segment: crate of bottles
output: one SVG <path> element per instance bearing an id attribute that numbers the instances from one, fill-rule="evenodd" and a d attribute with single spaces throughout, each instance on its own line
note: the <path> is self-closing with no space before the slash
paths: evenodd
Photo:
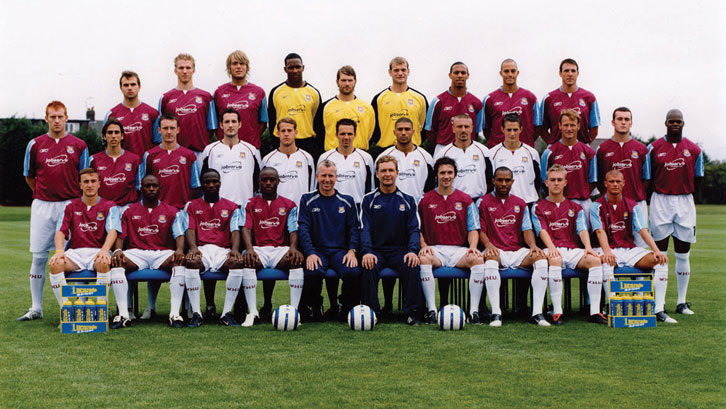
<path id="1" fill-rule="evenodd" d="M 108 328 L 108 316 L 107 301 L 108 290 L 106 285 L 90 284 L 70 284 L 61 286 L 61 296 L 64 301 L 60 309 L 61 323 L 61 333 L 65 334 L 76 333 L 93 333 L 106 332 Z"/>
<path id="2" fill-rule="evenodd" d="M 610 327 L 617 328 L 633 328 L 656 327 L 656 319 L 654 311 L 654 297 L 652 275 L 648 274 L 644 274 L 639 280 L 634 280 L 631 275 L 616 275 L 610 276 L 609 285 L 609 311 L 608 322 Z"/>

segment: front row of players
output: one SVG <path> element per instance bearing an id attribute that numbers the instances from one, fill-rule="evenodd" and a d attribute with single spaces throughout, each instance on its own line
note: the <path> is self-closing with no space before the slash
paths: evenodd
<path id="1" fill-rule="evenodd" d="M 562 267 L 587 271 L 587 289 L 590 300 L 590 322 L 605 324 L 606 320 L 600 311 L 600 294 L 615 266 L 628 266 L 654 271 L 655 313 L 661 321 L 676 323 L 664 312 L 668 258 L 660 252 L 645 226 L 645 219 L 636 203 L 623 197 L 623 174 L 615 169 L 605 174 L 606 193 L 592 205 L 589 215 L 576 203 L 564 197 L 567 171 L 557 164 L 547 170 L 548 197 L 529 207 L 523 200 L 510 194 L 514 174 L 503 166 L 493 173 L 494 191 L 475 202 L 452 185 L 458 168 L 454 160 L 445 156 L 436 161 L 433 169 L 438 181 L 437 188 L 425 194 L 418 204 L 397 188 L 398 166 L 395 157 L 383 156 L 376 162 L 376 176 L 381 186 L 365 196 L 360 206 L 360 216 L 353 198 L 336 191 L 336 164 L 323 159 L 316 172 L 318 190 L 302 195 L 299 211 L 294 202 L 276 194 L 280 178 L 274 168 L 265 168 L 259 173 L 260 193 L 248 202 L 243 210 L 229 200 L 220 197 L 221 176 L 213 168 L 203 171 L 201 181 L 203 196 L 192 201 L 181 211 L 159 200 L 159 179 L 149 174 L 141 180 L 141 200 L 126 207 L 120 216 L 114 203 L 98 196 L 100 181 L 96 171 L 89 168 L 80 172 L 81 197 L 67 204 L 55 235 L 56 254 L 50 260 L 52 286 L 59 303 L 65 272 L 94 269 L 100 283 L 111 283 L 120 313 L 113 320 L 112 329 L 130 326 L 126 272 L 149 268 L 170 271 L 171 310 L 169 320 L 171 327 L 196 327 L 203 324 L 200 305 L 201 273 L 212 270 L 227 274 L 225 301 L 220 324 L 238 326 L 231 311 L 242 286 L 249 312 L 242 326 L 251 326 L 259 321 L 256 298 L 257 271 L 265 267 L 289 270 L 290 304 L 302 311 L 303 321 L 322 320 L 322 282 L 328 269 L 333 269 L 343 280 L 341 313 L 361 301 L 379 314 L 378 275 L 386 266 L 398 271 L 404 293 L 404 310 L 407 324 L 435 323 L 435 290 L 433 267 L 470 268 L 471 324 L 482 324 L 478 308 L 485 285 L 491 307 L 490 326 L 502 326 L 502 315 L 499 298 L 500 268 L 532 267 L 533 304 L 531 321 L 539 326 L 562 325 Z M 178 313 L 186 290 L 193 314 L 187 324 Z M 553 308 L 549 322 L 543 314 L 542 308 L 548 284 Z M 593 249 L 585 220 L 588 216 L 600 247 Z M 654 251 L 635 246 L 634 235 L 639 235 Z M 271 293 L 265 292 L 265 305 L 269 305 Z M 544 243 L 543 249 L 537 246 L 536 236 Z"/>

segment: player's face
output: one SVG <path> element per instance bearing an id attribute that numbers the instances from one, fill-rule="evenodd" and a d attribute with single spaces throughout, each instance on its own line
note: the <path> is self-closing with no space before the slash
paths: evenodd
<path id="1" fill-rule="evenodd" d="M 177 121 L 165 119 L 162 119 L 159 126 L 159 131 L 162 136 L 162 140 L 167 143 L 175 143 L 177 140 L 177 136 L 179 132 Z"/>
<path id="2" fill-rule="evenodd" d="M 319 170 L 316 176 L 317 183 L 321 192 L 329 193 L 333 191 L 335 184 L 337 180 L 337 176 L 336 171 L 334 167 L 328 167 L 323 166 Z"/>
<path id="3" fill-rule="evenodd" d="M 555 171 L 557 172 L 550 172 L 545 181 L 545 183 L 550 193 L 551 194 L 558 195 L 562 194 L 567 183 L 566 172 Z"/>
<path id="4" fill-rule="evenodd" d="M 668 114 L 665 124 L 666 125 L 668 134 L 681 134 L 685 123 L 683 117 L 681 113 L 675 112 L 677 113 L 672 113 Z"/>
<path id="5" fill-rule="evenodd" d="M 221 123 L 222 128 L 225 136 L 228 137 L 233 137 L 238 134 L 241 125 L 236 114 L 228 113 L 223 115 Z"/>
<path id="6" fill-rule="evenodd" d="M 159 180 L 155 177 L 147 177 L 142 180 L 141 187 L 141 192 L 143 197 L 147 199 L 154 200 L 158 199 L 160 185 L 159 184 Z"/>
<path id="7" fill-rule="evenodd" d="M 632 124 L 632 115 L 630 112 L 620 111 L 615 111 L 615 117 L 612 121 L 612 125 L 616 134 L 629 134 Z"/>
<path id="8" fill-rule="evenodd" d="M 511 190 L 511 187 L 514 181 L 512 173 L 507 171 L 500 171 L 495 174 L 493 179 L 494 183 L 494 187 L 497 193 L 502 196 L 507 196 Z"/>
<path id="9" fill-rule="evenodd" d="M 522 129 L 519 123 L 515 122 L 505 121 L 502 126 L 502 130 L 506 140 L 510 142 L 518 142 Z"/>
<path id="10" fill-rule="evenodd" d="M 468 68 L 462 64 L 453 66 L 449 77 L 451 80 L 451 84 L 453 88 L 466 88 L 466 81 L 468 80 L 469 76 Z"/>
<path id="11" fill-rule="evenodd" d="M 347 96 L 353 94 L 357 80 L 351 75 L 341 74 L 339 79 L 337 79 L 336 83 L 339 89 L 340 93 Z"/>
<path id="12" fill-rule="evenodd" d="M 117 124 L 112 124 L 107 127 L 104 137 L 108 147 L 112 148 L 116 148 L 120 146 L 123 138 L 120 126 L 116 125 Z"/>
<path id="13" fill-rule="evenodd" d="M 339 125 L 336 135 L 339 141 L 339 144 L 342 148 L 347 149 L 353 145 L 353 141 L 355 137 L 355 131 L 353 125 Z"/>
<path id="14" fill-rule="evenodd" d="M 473 125 L 471 118 L 466 119 L 462 119 L 456 118 L 453 123 L 453 132 L 457 140 L 462 142 L 471 140 L 471 136 Z"/>
<path id="15" fill-rule="evenodd" d="M 579 76 L 579 72 L 577 66 L 569 63 L 564 63 L 562 69 L 559 74 L 562 80 L 563 85 L 571 86 L 576 85 L 578 76 Z"/>
<path id="16" fill-rule="evenodd" d="M 230 74 L 234 80 L 240 81 L 245 79 L 248 71 L 248 66 L 240 61 L 231 61 L 230 68 Z"/>
<path id="17" fill-rule="evenodd" d="M 270 171 L 265 171 L 260 173 L 259 177 L 260 179 L 260 191 L 266 196 L 275 195 L 279 184 L 279 179 L 278 175 L 274 172 Z"/>
<path id="18" fill-rule="evenodd" d="M 399 173 L 396 166 L 393 162 L 385 162 L 379 164 L 376 172 L 376 176 L 380 182 L 381 186 L 391 187 L 395 185 L 396 180 L 398 177 Z"/>
<path id="19" fill-rule="evenodd" d="M 286 72 L 289 82 L 298 82 L 302 81 L 302 77 L 304 69 L 304 65 L 302 63 L 301 59 L 295 58 L 287 60 L 284 70 Z"/>
<path id="20" fill-rule="evenodd" d="M 201 180 L 201 187 L 204 194 L 218 194 L 221 185 L 221 181 L 219 176 L 212 172 L 204 174 Z"/>
<path id="21" fill-rule="evenodd" d="M 284 123 L 279 123 L 278 133 L 280 140 L 280 145 L 285 147 L 289 147 L 293 144 L 298 133 L 294 126 L 292 124 Z"/>
<path id="22" fill-rule="evenodd" d="M 195 69 L 192 61 L 188 60 L 180 60 L 176 62 L 174 71 L 178 78 L 179 82 L 184 84 L 189 83 L 192 79 Z"/>
<path id="23" fill-rule="evenodd" d="M 402 145 L 407 145 L 412 142 L 413 129 L 412 124 L 407 122 L 402 122 L 395 125 L 394 134 L 396 137 L 398 143 Z"/>
<path id="24" fill-rule="evenodd" d="M 97 194 L 100 187 L 100 182 L 98 174 L 94 173 L 87 174 L 81 175 L 80 180 L 80 187 L 85 197 L 95 197 Z"/>
<path id="25" fill-rule="evenodd" d="M 393 64 L 389 70 L 389 74 L 391 77 L 394 84 L 401 85 L 407 85 L 407 79 L 409 75 L 410 71 L 406 63 L 402 63 L 400 64 Z"/>
<path id="26" fill-rule="evenodd" d="M 454 169 L 453 165 L 442 165 L 438 167 L 437 176 L 438 182 L 441 187 L 450 188 L 453 184 L 454 179 L 456 175 Z"/>
<path id="27" fill-rule="evenodd" d="M 503 80 L 503 85 L 516 85 L 519 72 L 518 68 L 516 63 L 512 62 L 508 62 L 501 65 L 500 74 Z"/>
<path id="28" fill-rule="evenodd" d="M 613 196 L 619 196 L 622 192 L 624 184 L 624 180 L 622 176 L 618 175 L 612 176 L 607 177 L 604 183 L 607 191 L 608 195 Z"/>
<path id="29" fill-rule="evenodd" d="M 563 140 L 571 141 L 576 139 L 578 131 L 580 126 L 579 121 L 571 119 L 568 117 L 563 116 L 560 121 L 559 127 Z"/>
<path id="30" fill-rule="evenodd" d="M 137 78 L 132 76 L 133 77 L 124 77 L 122 78 L 120 87 L 125 98 L 128 99 L 134 99 L 137 97 L 140 90 L 140 86 L 138 82 Z"/>
<path id="31" fill-rule="evenodd" d="M 49 126 L 49 130 L 53 133 L 63 133 L 65 130 L 65 125 L 68 119 L 66 112 L 62 109 L 54 109 L 50 108 L 47 112 L 45 119 Z"/>

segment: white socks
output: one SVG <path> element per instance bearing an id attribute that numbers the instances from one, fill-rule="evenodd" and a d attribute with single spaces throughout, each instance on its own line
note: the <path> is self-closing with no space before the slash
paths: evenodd
<path id="1" fill-rule="evenodd" d="M 61 285 L 66 285 L 65 274 L 62 272 L 58 274 L 51 274 L 50 277 L 51 286 L 55 296 L 60 306 L 62 306 L 65 300 L 61 300 Z"/>
<path id="2" fill-rule="evenodd" d="M 46 267 L 48 260 L 48 252 L 35 252 L 34 251 L 29 275 L 30 277 L 30 286 L 32 302 L 31 309 L 35 311 L 42 312 L 43 304 L 43 289 L 46 277 Z"/>
<path id="3" fill-rule="evenodd" d="M 432 271 L 432 265 L 420 265 L 420 275 L 421 283 L 428 310 L 429 311 L 436 311 L 435 298 L 435 284 L 434 277 Z"/>
<path id="4" fill-rule="evenodd" d="M 614 274 L 614 266 L 607 264 L 602 264 L 602 271 L 603 272 L 602 279 L 602 286 L 605 293 L 605 299 L 608 300 L 610 299 L 609 277 Z"/>
<path id="5" fill-rule="evenodd" d="M 478 265 L 476 266 L 472 266 L 471 271 L 469 282 L 469 288 L 471 301 L 470 305 L 470 309 L 469 313 L 478 312 L 479 306 L 484 285 L 485 273 L 483 265 Z"/>
<path id="6" fill-rule="evenodd" d="M 550 294 L 550 298 L 552 303 L 553 309 L 553 314 L 563 314 L 562 305 L 562 295 L 563 291 L 562 268 L 561 266 L 549 266 L 548 270 L 549 270 L 548 274 Z"/>
<path id="7" fill-rule="evenodd" d="M 654 283 L 655 301 L 655 306 L 654 313 L 660 312 L 664 310 L 666 291 L 667 291 L 668 277 L 668 264 L 664 265 L 656 265 L 654 268 L 654 275 L 653 279 Z"/>
<path id="8" fill-rule="evenodd" d="M 111 268 L 110 273 L 111 284 L 115 297 L 119 312 L 119 315 L 128 319 L 129 318 L 128 307 L 128 281 L 127 281 L 124 268 Z"/>
<path id="9" fill-rule="evenodd" d="M 186 289 L 189 299 L 191 306 L 193 312 L 201 315 L 200 299 L 201 287 L 201 281 L 200 274 L 198 269 L 186 269 L 185 276 L 185 281 Z"/>
<path id="10" fill-rule="evenodd" d="M 531 280 L 531 283 L 533 291 L 533 297 L 532 316 L 539 314 L 542 314 L 543 309 L 543 305 L 547 287 L 548 273 L 548 265 L 546 260 L 542 259 L 535 262 L 533 266 L 534 268 Z"/>
<path id="11" fill-rule="evenodd" d="M 677 282 L 678 293 L 677 304 L 681 304 L 686 302 L 686 296 L 690 275 L 690 269 L 689 252 L 685 253 L 675 253 L 676 262 L 675 267 Z"/>
<path id="12" fill-rule="evenodd" d="M 185 289 L 185 267 L 181 266 L 176 266 L 172 268 L 172 275 L 169 286 L 170 286 L 171 302 L 170 317 L 179 316 L 181 304 Z"/>
<path id="13" fill-rule="evenodd" d="M 500 293 L 501 279 L 498 267 L 500 263 L 496 260 L 487 260 L 483 266 L 476 266 L 472 267 L 472 274 L 474 269 L 478 267 L 483 269 L 485 273 L 485 283 L 487 291 L 487 296 L 489 299 L 492 314 L 501 314 L 500 299 Z"/>
<path id="14" fill-rule="evenodd" d="M 110 272 L 102 273 L 98 273 L 97 271 L 97 284 L 100 285 L 108 285 L 110 276 Z M 98 301 L 102 300 L 106 301 L 106 297 L 98 297 Z"/>
<path id="15" fill-rule="evenodd" d="M 596 266 L 588 269 L 587 289 L 590 300 L 590 315 L 592 315 L 600 313 L 600 306 L 602 286 L 602 282 L 603 270 L 602 266 Z"/>
<path id="16" fill-rule="evenodd" d="M 255 269 L 244 268 L 243 271 L 243 278 L 242 282 L 244 289 L 244 293 L 248 305 L 249 313 L 254 316 L 259 315 L 256 306 L 256 288 L 257 284 L 256 271 Z"/>
<path id="17" fill-rule="evenodd" d="M 225 285 L 226 289 L 224 305 L 222 313 L 222 316 L 232 311 L 236 299 L 242 284 L 243 274 L 243 269 L 230 269 Z"/>
<path id="18" fill-rule="evenodd" d="M 304 273 L 302 268 L 298 268 L 296 269 L 290 269 L 289 274 L 288 280 L 290 289 L 290 305 L 297 309 L 301 298 L 304 282 Z"/>

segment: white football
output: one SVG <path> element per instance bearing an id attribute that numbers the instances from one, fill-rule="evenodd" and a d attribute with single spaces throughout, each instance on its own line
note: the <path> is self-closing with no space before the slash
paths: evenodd
<path id="1" fill-rule="evenodd" d="M 443 330 L 459 330 L 463 328 L 465 324 L 465 316 L 463 310 L 458 306 L 453 304 L 449 304 L 441 308 L 441 309 L 438 313 L 438 321 L 439 327 Z"/>
<path id="2" fill-rule="evenodd" d="M 297 309 L 289 305 L 281 305 L 273 311 L 272 319 L 272 323 L 275 328 L 280 331 L 291 331 L 296 329 L 300 324 L 300 316 Z"/>
<path id="3" fill-rule="evenodd" d="M 366 305 L 358 305 L 351 309 L 348 315 L 348 322 L 350 329 L 358 331 L 365 331 L 372 330 L 375 326 L 377 322 L 377 318 L 375 312 Z"/>

